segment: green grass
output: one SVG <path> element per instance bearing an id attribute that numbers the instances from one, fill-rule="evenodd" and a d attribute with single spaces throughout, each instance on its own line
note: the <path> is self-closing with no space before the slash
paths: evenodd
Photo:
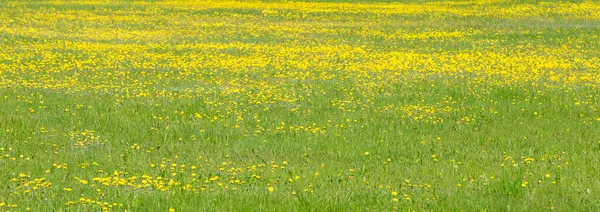
<path id="1" fill-rule="evenodd" d="M 224 3 L 185 5 L 181 2 L 133 2 L 91 3 L 30 1 L 0 3 L 0 168 L 0 210 L 21 211 L 107 210 L 150 211 L 345 211 L 365 210 L 490 211 L 599 211 L 600 116 L 599 108 L 600 58 L 600 21 L 593 15 L 598 3 L 571 4 L 564 1 L 495 3 L 410 1 L 395 4 L 344 0 L 353 4 L 315 3 L 311 6 L 300 3 Z M 112 204 L 101 206 L 86 199 Z"/>

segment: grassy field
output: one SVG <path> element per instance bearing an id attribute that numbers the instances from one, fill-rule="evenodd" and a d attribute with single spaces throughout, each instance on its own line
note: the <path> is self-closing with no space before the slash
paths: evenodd
<path id="1" fill-rule="evenodd" d="M 218 1 L 0 1 L 0 211 L 214 211 L 408 211 L 600 211 L 600 4 L 589 1 L 410 1 L 398 3 L 350 1 L 346 2 Z"/>

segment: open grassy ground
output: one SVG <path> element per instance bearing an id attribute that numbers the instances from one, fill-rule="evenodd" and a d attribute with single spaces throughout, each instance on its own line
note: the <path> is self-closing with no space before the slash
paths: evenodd
<path id="1" fill-rule="evenodd" d="M 558 2 L 518 1 L 475 1 L 429 2 L 416 0 L 402 3 L 271 2 L 123 1 L 0 1 L 0 210 L 21 211 L 106 210 L 151 211 L 256 210 L 277 211 L 441 210 L 544 211 L 600 211 L 600 4 L 589 1 Z"/>

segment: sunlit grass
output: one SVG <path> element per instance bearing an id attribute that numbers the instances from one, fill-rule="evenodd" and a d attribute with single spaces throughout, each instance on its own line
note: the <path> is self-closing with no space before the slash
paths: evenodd
<path id="1" fill-rule="evenodd" d="M 600 94 L 597 87 L 600 82 L 600 4 L 589 1 L 512 2 L 496 1 L 413 1 L 401 3 L 373 2 L 369 3 L 318 1 L 301 2 L 193 1 L 117 1 L 105 2 L 9 1 L 0 3 L 0 159 L 0 211 L 127 210 L 132 211 L 265 210 L 273 211 L 306 210 L 326 211 L 387 210 L 572 210 L 595 211 L 600 210 L 598 170 L 600 159 Z"/>

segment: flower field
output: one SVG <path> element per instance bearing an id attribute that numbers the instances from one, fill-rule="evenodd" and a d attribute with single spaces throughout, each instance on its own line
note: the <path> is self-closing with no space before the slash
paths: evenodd
<path id="1" fill-rule="evenodd" d="M 320 1 L 106 1 L 0 1 L 0 168 L 0 211 L 451 211 L 600 211 L 600 3 L 593 1 L 435 1 L 413 0 L 400 2 Z"/>

